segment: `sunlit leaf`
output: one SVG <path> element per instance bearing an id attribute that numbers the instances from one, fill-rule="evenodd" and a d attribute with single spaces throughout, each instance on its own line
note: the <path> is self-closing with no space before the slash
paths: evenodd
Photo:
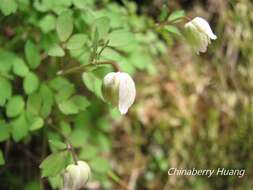
<path id="1" fill-rule="evenodd" d="M 73 20 L 71 12 L 67 11 L 63 11 L 65 12 L 62 12 L 59 16 L 56 21 L 56 29 L 58 36 L 61 41 L 65 41 L 69 38 L 72 33 L 73 29 Z"/>

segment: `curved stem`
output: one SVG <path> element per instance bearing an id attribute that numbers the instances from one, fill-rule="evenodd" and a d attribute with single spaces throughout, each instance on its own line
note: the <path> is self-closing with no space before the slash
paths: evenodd
<path id="1" fill-rule="evenodd" d="M 95 66 L 93 64 L 90 64 L 86 65 L 82 65 L 70 68 L 70 69 L 65 70 L 61 70 L 57 72 L 57 75 L 66 75 L 77 71 L 85 68 L 86 67 L 93 66 L 91 65 Z"/>
<path id="2" fill-rule="evenodd" d="M 119 70 L 120 72 L 120 68 L 118 64 L 114 61 L 98 61 L 94 62 L 90 64 L 86 65 L 82 65 L 70 68 L 70 69 L 65 70 L 61 70 L 57 72 L 57 75 L 66 75 L 80 70 L 85 69 L 85 68 L 94 66 L 104 64 L 110 64 L 114 69 L 114 70 L 118 72 Z"/>
<path id="3" fill-rule="evenodd" d="M 72 156 L 73 159 L 75 164 L 77 165 L 78 163 L 77 162 L 78 160 L 73 148 L 72 144 L 68 142 L 68 143 L 67 147 L 70 152 L 71 152 Z"/>
<path id="4" fill-rule="evenodd" d="M 192 20 L 190 17 L 184 16 L 185 17 L 181 17 L 171 21 L 166 21 L 154 24 L 156 25 L 154 26 L 161 27 L 175 23 L 177 21 L 181 20 L 182 19 L 188 22 Z"/>
<path id="5" fill-rule="evenodd" d="M 75 164 L 77 165 L 77 163 L 78 159 L 73 147 L 73 146 L 67 136 L 60 131 L 59 129 L 52 126 L 51 125 L 52 129 L 53 129 L 61 135 L 67 142 L 67 149 L 71 154 Z"/>
<path id="6" fill-rule="evenodd" d="M 101 62 L 96 62 L 96 64 L 107 64 L 111 65 L 114 69 L 115 71 L 119 72 L 120 70 L 120 68 L 117 62 L 113 61 L 99 61 Z"/>

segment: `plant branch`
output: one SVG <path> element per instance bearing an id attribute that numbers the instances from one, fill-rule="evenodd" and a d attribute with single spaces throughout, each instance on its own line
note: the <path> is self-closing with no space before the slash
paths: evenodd
<path id="1" fill-rule="evenodd" d="M 60 130 L 52 126 L 51 125 L 52 129 L 53 129 L 61 135 L 67 142 L 67 149 L 71 154 L 75 164 L 77 165 L 77 163 L 78 159 L 73 147 L 73 146 L 67 136 L 63 134 Z"/>
<path id="2" fill-rule="evenodd" d="M 120 72 L 120 68 L 117 62 L 113 61 L 100 61 L 95 63 L 100 65 L 103 64 L 107 64 L 111 65 L 114 69 L 114 70 L 118 72 L 119 70 Z"/>
<path id="3" fill-rule="evenodd" d="M 120 68 L 118 64 L 114 61 L 97 61 L 86 65 L 82 65 L 70 68 L 70 69 L 65 70 L 61 70 L 57 72 L 57 75 L 66 75 L 80 70 L 90 67 L 100 65 L 107 64 L 111 65 L 114 69 L 116 71 L 120 71 Z"/>
<path id="4" fill-rule="evenodd" d="M 180 20 L 184 20 L 188 22 L 192 20 L 190 19 L 192 18 L 185 16 L 184 17 L 178 18 L 174 20 L 170 21 L 165 21 L 158 23 L 155 24 L 155 26 L 160 28 L 161 27 L 168 25 L 173 24 L 178 21 Z"/>
<path id="5" fill-rule="evenodd" d="M 72 145 L 69 141 L 67 147 L 67 148 L 71 153 L 75 164 L 77 165 L 78 163 L 77 164 L 78 158 L 77 160 L 77 155 L 76 155 Z"/>

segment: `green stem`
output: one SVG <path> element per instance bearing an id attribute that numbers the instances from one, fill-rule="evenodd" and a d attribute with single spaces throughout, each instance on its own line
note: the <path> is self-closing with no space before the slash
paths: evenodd
<path id="1" fill-rule="evenodd" d="M 66 70 L 61 70 L 57 72 L 57 75 L 65 75 L 78 71 L 87 67 L 94 66 L 94 64 L 87 64 L 89 65 L 84 65 L 76 66 Z"/>
<path id="2" fill-rule="evenodd" d="M 77 160 L 78 162 L 77 155 L 76 156 L 75 152 L 71 143 L 68 143 L 67 147 L 70 152 L 71 152 L 72 156 L 73 159 L 75 164 L 77 165 L 78 164 Z"/>
<path id="3" fill-rule="evenodd" d="M 159 27 L 163 27 L 167 25 L 174 24 L 175 22 L 180 20 L 183 19 L 188 22 L 192 20 L 190 17 L 185 16 L 180 18 L 179 18 L 172 21 L 166 21 L 154 24 L 156 25 L 154 26 L 161 28 Z"/>
<path id="4" fill-rule="evenodd" d="M 57 132 L 66 140 L 67 144 L 67 149 L 71 154 L 75 164 L 77 165 L 77 163 L 78 159 L 73 147 L 73 146 L 67 136 L 61 132 L 58 128 L 51 126 L 51 128 L 55 130 Z"/>
<path id="5" fill-rule="evenodd" d="M 90 64 L 86 65 L 82 65 L 70 68 L 70 69 L 65 70 L 61 70 L 57 72 L 57 75 L 66 75 L 80 70 L 85 69 L 85 68 L 94 66 L 99 65 L 107 64 L 111 65 L 114 69 L 116 71 L 120 71 L 120 69 L 117 63 L 113 61 L 97 61 L 95 62 L 94 62 Z"/>

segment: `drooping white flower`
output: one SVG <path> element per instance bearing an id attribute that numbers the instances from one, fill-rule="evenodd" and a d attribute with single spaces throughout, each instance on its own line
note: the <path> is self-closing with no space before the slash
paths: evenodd
<path id="1" fill-rule="evenodd" d="M 86 162 L 82 161 L 78 161 L 77 164 L 72 164 L 68 165 L 65 171 L 64 175 L 64 179 L 63 190 L 76 190 L 80 189 L 84 187 L 89 178 L 90 172 L 90 168 L 88 164 Z"/>
<path id="2" fill-rule="evenodd" d="M 185 26 L 188 36 L 189 34 L 188 39 L 190 43 L 193 47 L 194 49 L 197 53 L 202 52 L 202 53 L 206 52 L 208 44 L 212 43 L 211 42 L 211 40 L 216 40 L 217 38 L 217 37 L 213 32 L 208 22 L 204 19 L 200 17 L 197 17 L 193 19 L 185 24 Z"/>
<path id="3" fill-rule="evenodd" d="M 126 114 L 129 108 L 134 102 L 136 94 L 135 84 L 133 80 L 129 74 L 122 72 L 111 72 L 106 75 L 103 80 L 103 94 L 105 99 L 109 101 L 114 105 L 117 105 L 119 110 L 121 114 Z"/>

